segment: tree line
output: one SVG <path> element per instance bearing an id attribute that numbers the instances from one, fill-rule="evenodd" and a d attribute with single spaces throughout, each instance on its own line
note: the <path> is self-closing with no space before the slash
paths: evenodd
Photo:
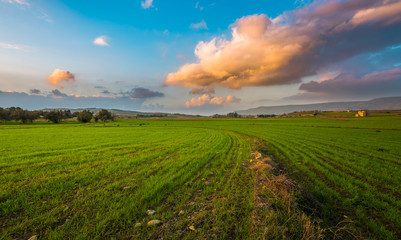
<path id="1" fill-rule="evenodd" d="M 104 123 L 104 122 L 109 121 L 114 121 L 116 117 L 112 113 L 105 109 L 103 109 L 96 114 L 88 110 L 84 110 L 80 112 L 73 112 L 73 113 L 69 110 L 60 110 L 56 109 L 48 111 L 38 110 L 31 111 L 23 109 L 19 107 L 15 107 L 3 108 L 0 107 L 0 121 L 20 121 L 23 123 L 33 122 L 34 120 L 41 119 L 45 119 L 49 121 L 54 123 L 58 123 L 62 121 L 67 119 L 76 118 L 79 122 L 84 123 L 89 123 L 92 119 L 96 122 L 100 121 Z"/>

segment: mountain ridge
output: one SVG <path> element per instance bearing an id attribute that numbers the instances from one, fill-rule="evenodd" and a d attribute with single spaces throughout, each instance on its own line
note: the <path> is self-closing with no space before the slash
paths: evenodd
<path id="1" fill-rule="evenodd" d="M 313 110 L 322 111 L 344 111 L 349 110 L 353 111 L 362 110 L 397 110 L 401 109 L 401 96 L 394 97 L 390 97 L 376 98 L 371 100 L 363 101 L 334 102 L 320 103 L 311 104 L 295 105 L 266 106 L 262 106 L 245 110 L 240 110 L 235 112 L 241 115 L 247 115 L 270 114 L 282 114 L 294 112 L 299 111 L 315 111 Z"/>

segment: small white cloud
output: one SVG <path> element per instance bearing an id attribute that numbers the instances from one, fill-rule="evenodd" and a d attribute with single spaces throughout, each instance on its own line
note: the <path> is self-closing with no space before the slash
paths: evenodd
<path id="1" fill-rule="evenodd" d="M 192 23 L 190 26 L 190 28 L 195 29 L 208 29 L 206 22 L 203 20 L 201 22 L 197 23 Z"/>
<path id="2" fill-rule="evenodd" d="M 93 42 L 95 45 L 104 46 L 110 46 L 108 40 L 109 39 L 105 36 L 99 36 L 101 37 L 97 37 Z"/>
<path id="3" fill-rule="evenodd" d="M 153 0 L 144 0 L 146 1 L 142 1 L 141 4 L 142 8 L 147 9 L 151 7 L 153 7 Z"/>

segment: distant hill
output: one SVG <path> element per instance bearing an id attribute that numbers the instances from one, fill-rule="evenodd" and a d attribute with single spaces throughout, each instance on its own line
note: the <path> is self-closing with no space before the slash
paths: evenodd
<path id="1" fill-rule="evenodd" d="M 176 113 L 172 113 L 152 112 L 143 112 L 127 110 L 113 109 L 106 109 L 109 111 L 121 117 L 137 117 L 135 116 L 144 117 L 186 117 L 190 118 L 197 117 L 201 117 L 203 116 L 197 115 L 192 115 Z M 65 110 L 69 110 L 72 112 L 80 112 L 84 110 L 88 110 L 94 112 L 95 114 L 102 110 L 104 108 L 46 108 L 41 110 L 45 111 L 49 111 L 54 109 Z"/>
<path id="2" fill-rule="evenodd" d="M 315 104 L 297 105 L 270 106 L 263 106 L 246 110 L 237 111 L 238 114 L 243 115 L 271 114 L 278 114 L 289 113 L 297 111 L 311 111 L 315 110 L 322 111 L 346 111 L 347 109 L 355 111 L 356 110 L 401 110 L 401 97 L 386 97 L 384 98 L 379 98 L 367 101 L 338 102 L 320 103 Z"/>
<path id="3" fill-rule="evenodd" d="M 49 111 L 54 109 L 65 110 L 69 110 L 72 112 L 80 112 L 84 110 L 87 110 L 97 113 L 103 109 L 104 108 L 44 108 L 43 111 Z M 116 114 L 125 115 L 129 115 L 144 114 L 148 114 L 146 113 L 142 113 L 142 112 L 126 110 L 112 109 L 106 109 L 109 111 Z"/>

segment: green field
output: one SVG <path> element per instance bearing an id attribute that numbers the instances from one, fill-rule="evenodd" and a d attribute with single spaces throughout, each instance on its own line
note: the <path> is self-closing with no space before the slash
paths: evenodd
<path id="1" fill-rule="evenodd" d="M 271 239 L 336 238 L 396 239 L 401 237 L 401 117 L 395 115 L 362 118 L 336 119 L 307 118 L 267 119 L 122 120 L 105 124 L 65 122 L 58 124 L 39 122 L 28 124 L 5 123 L 0 125 L 0 217 L 1 239 L 27 239 L 35 234 L 40 239 L 152 239 L 156 238 L 173 239 L 216 238 L 258 239 L 266 237 Z M 275 170 L 253 170 L 260 162 L 253 161 L 252 152 L 258 150 L 272 159 Z M 147 226 L 147 222 L 153 219 L 162 220 L 158 226 Z M 293 179 L 298 185 L 292 188 L 288 182 Z M 155 210 L 154 215 L 147 215 L 146 210 Z M 289 179 L 282 180 L 283 171 Z"/>

